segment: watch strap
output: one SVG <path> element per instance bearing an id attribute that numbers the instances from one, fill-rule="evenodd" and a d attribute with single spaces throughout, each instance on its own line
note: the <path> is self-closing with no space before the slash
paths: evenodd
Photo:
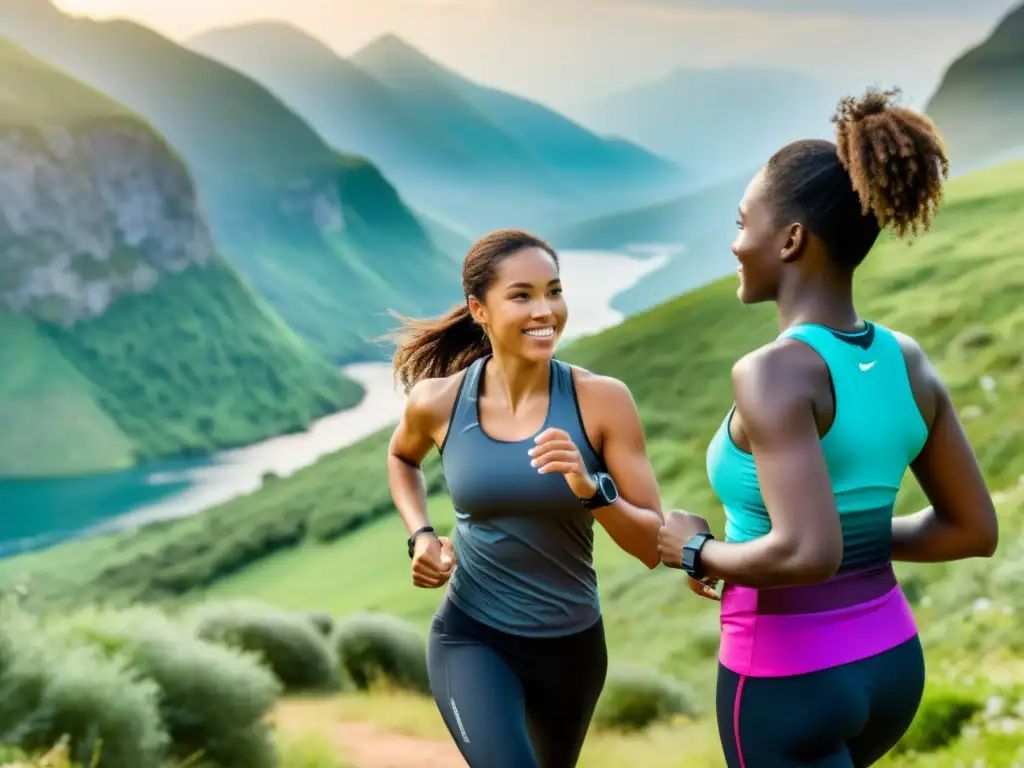
<path id="1" fill-rule="evenodd" d="M 581 506 L 585 509 L 592 510 L 604 507 L 614 502 L 617 498 L 617 491 L 614 497 L 609 496 L 605 489 L 605 483 L 612 483 L 614 488 L 614 482 L 608 473 L 598 472 L 592 475 L 595 482 L 596 490 L 592 497 L 585 499 L 579 499 Z"/>
<path id="2" fill-rule="evenodd" d="M 431 526 L 423 526 L 414 532 L 409 538 L 407 543 L 408 547 L 408 552 L 410 559 L 413 558 L 416 539 L 422 534 L 427 533 L 433 534 L 436 538 L 436 530 Z"/>

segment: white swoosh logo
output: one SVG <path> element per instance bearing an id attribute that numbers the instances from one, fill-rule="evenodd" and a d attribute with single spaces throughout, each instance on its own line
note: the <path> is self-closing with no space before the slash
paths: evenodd
<path id="1" fill-rule="evenodd" d="M 875 365 L 877 361 L 873 361 L 869 363 L 859 363 L 859 367 L 861 371 L 866 371 L 870 369 Z"/>

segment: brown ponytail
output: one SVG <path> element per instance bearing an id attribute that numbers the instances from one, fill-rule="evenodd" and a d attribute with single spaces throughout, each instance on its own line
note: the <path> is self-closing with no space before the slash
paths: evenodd
<path id="1" fill-rule="evenodd" d="M 406 395 L 419 380 L 449 376 L 465 368 L 491 351 L 491 345 L 485 331 L 472 317 L 467 302 L 454 307 L 441 317 L 433 319 L 415 319 L 400 317 L 404 327 L 397 337 L 397 346 L 393 361 L 394 372 Z M 470 247 L 463 264 L 462 275 L 463 290 L 466 301 L 471 295 L 481 302 L 496 278 L 499 265 L 506 258 L 526 248 L 540 248 L 551 255 L 557 266 L 558 258 L 553 248 L 540 238 L 519 229 L 501 229 L 484 236 Z"/>

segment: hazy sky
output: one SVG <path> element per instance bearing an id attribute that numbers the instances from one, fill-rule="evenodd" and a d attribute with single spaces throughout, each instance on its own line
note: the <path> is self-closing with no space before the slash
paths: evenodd
<path id="1" fill-rule="evenodd" d="M 62 10 L 99 17 L 131 17 L 179 41 L 212 27 L 260 19 L 284 19 L 311 31 L 344 56 L 385 31 L 401 36 L 441 62 L 474 79 L 534 97 L 571 112 L 572 106 L 683 66 L 759 65 L 812 71 L 839 81 L 841 87 L 858 89 L 868 84 L 901 84 L 914 104 L 927 98 L 946 64 L 966 47 L 983 39 L 1001 15 L 1020 0 L 55 0 Z"/>

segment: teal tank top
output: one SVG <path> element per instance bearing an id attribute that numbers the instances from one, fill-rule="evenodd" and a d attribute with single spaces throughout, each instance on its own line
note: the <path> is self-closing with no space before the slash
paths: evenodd
<path id="1" fill-rule="evenodd" d="M 495 439 L 482 430 L 479 417 L 479 396 L 486 365 L 493 358 L 489 355 L 471 363 L 460 386 L 446 438 L 441 447 L 444 476 L 455 510 L 456 526 L 454 544 L 457 566 L 448 585 L 448 599 L 474 620 L 509 634 L 533 637 L 565 636 L 589 629 L 601 618 L 597 576 L 593 563 L 594 514 L 582 507 L 561 473 L 539 474 L 527 452 L 535 444 L 532 437 L 517 442 Z M 590 472 L 607 471 L 602 458 L 592 447 L 585 432 L 570 365 L 553 359 L 550 366 L 548 415 L 540 431 L 552 426 L 568 431 Z"/>
<path id="2" fill-rule="evenodd" d="M 821 441 L 843 530 L 844 555 L 840 573 L 888 564 L 891 553 L 891 524 L 896 497 L 908 466 L 919 455 L 929 432 L 914 398 L 902 349 L 893 333 L 879 324 L 867 323 L 865 330 L 849 334 L 811 323 L 789 327 L 778 338 L 795 338 L 812 347 L 827 363 L 835 396 L 835 420 Z M 726 513 L 726 541 L 743 542 L 763 536 L 771 530 L 771 521 L 761 493 L 753 456 L 735 445 L 728 430 L 736 405 L 732 406 L 707 450 L 706 465 L 709 480 Z"/>

